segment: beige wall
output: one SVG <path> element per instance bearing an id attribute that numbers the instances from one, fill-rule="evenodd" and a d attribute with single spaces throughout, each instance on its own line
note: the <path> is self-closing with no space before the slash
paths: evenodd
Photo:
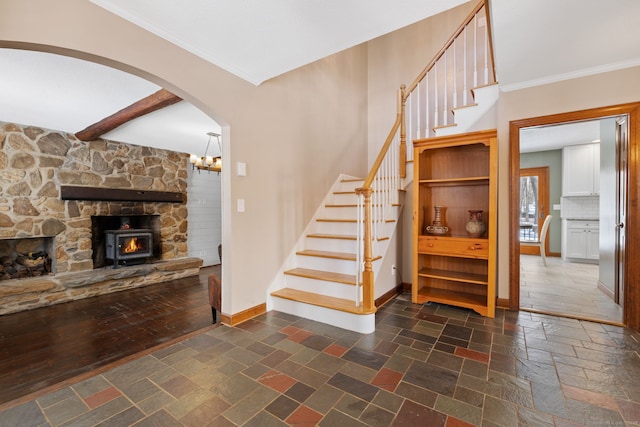
<path id="1" fill-rule="evenodd" d="M 44 1 L 30 0 L 4 0 L 0 17 L 0 46 L 50 51 L 87 59 L 137 74 L 164 87 L 197 106 L 223 126 L 223 150 L 225 154 L 223 217 L 223 242 L 225 259 L 223 275 L 223 313 L 233 314 L 265 302 L 267 285 L 275 276 L 283 261 L 338 174 L 363 175 L 366 169 L 367 107 L 366 78 L 367 53 L 364 45 L 316 62 L 266 82 L 256 87 L 109 13 L 87 1 L 79 0 Z M 247 163 L 247 177 L 237 177 L 232 172 L 236 161 Z M 237 198 L 245 198 L 246 212 L 238 214 L 235 210 Z"/>

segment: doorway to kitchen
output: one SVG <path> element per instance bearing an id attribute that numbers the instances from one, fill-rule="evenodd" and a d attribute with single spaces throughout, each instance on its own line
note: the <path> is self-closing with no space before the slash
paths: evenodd
<path id="1" fill-rule="evenodd" d="M 598 306 L 601 302 L 587 299 L 582 302 L 577 301 L 577 297 L 585 295 L 584 290 L 579 289 L 570 296 L 578 306 L 577 312 L 571 313 L 559 304 L 550 304 L 552 309 L 532 310 L 581 319 L 632 326 L 640 322 L 636 317 L 640 314 L 629 299 L 633 299 L 638 304 L 637 288 L 638 284 L 631 270 L 636 271 L 636 267 L 625 262 L 639 247 L 631 242 L 635 223 L 625 225 L 623 220 L 612 221 L 612 226 L 618 229 L 623 241 L 627 242 L 626 253 L 614 252 L 614 267 L 619 267 L 617 274 L 626 287 L 619 289 L 620 305 L 616 305 L 614 291 L 610 296 L 600 285 L 600 275 L 598 263 L 589 263 L 569 262 L 561 256 L 549 257 L 550 265 L 545 268 L 539 260 L 539 256 L 523 254 L 521 259 L 520 241 L 523 231 L 521 227 L 523 213 L 520 197 L 520 191 L 523 184 L 520 175 L 520 131 L 531 128 L 550 127 L 554 125 L 612 118 L 611 122 L 618 122 L 618 130 L 615 134 L 625 133 L 621 126 L 637 130 L 637 109 L 639 104 L 627 104 L 620 106 L 547 116 L 510 122 L 510 164 L 511 168 L 510 181 L 511 185 L 510 198 L 510 259 L 511 257 L 509 307 L 513 309 L 523 309 L 521 274 L 528 276 L 523 280 L 525 287 L 534 279 L 547 282 L 547 290 L 557 291 L 571 289 L 569 283 L 584 280 L 598 279 L 591 288 L 595 289 L 599 298 L 605 297 L 606 302 L 617 308 L 617 317 L 607 318 L 599 318 L 597 311 L 589 314 L 589 308 Z M 631 154 L 637 146 L 637 135 L 629 130 L 628 150 L 620 149 L 627 144 L 620 145 L 621 138 L 612 137 L 614 148 L 614 161 L 613 186 L 607 186 L 607 193 L 620 200 L 613 206 L 620 206 L 624 219 L 627 203 L 631 204 L 637 197 L 637 192 L 632 183 L 638 180 L 637 163 L 625 161 L 626 156 L 633 159 Z M 562 198 L 555 200 L 551 189 L 550 212 L 560 219 Z M 562 218 L 563 224 L 555 226 L 558 237 L 565 228 L 566 222 Z M 551 301 L 557 303 L 561 295 L 551 295 Z M 620 183 L 626 184 L 626 192 L 624 186 L 620 192 Z M 581 277 L 570 278 L 574 273 Z M 620 169 L 621 173 L 615 172 L 616 168 Z"/>

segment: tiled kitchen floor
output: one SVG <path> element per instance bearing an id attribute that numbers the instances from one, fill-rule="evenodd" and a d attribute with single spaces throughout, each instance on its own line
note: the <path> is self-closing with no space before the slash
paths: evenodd
<path id="1" fill-rule="evenodd" d="M 616 304 L 598 288 L 599 272 L 599 266 L 595 264 L 567 262 L 558 257 L 547 257 L 547 266 L 543 265 L 540 256 L 528 255 L 520 255 L 520 307 L 548 313 L 621 324 L 623 320 L 623 312 L 622 307 Z"/>
<path id="2" fill-rule="evenodd" d="M 282 313 L 270 312 L 234 328 L 215 325 L 183 341 L 143 354 L 139 358 L 0 412 L 0 426 L 254 426 L 307 425 L 336 426 L 481 426 L 624 426 L 640 424 L 640 335 L 625 328 L 531 313 L 498 310 L 496 319 L 486 319 L 466 310 L 438 305 L 413 305 L 404 294 L 378 310 L 376 332 L 365 336 Z"/>

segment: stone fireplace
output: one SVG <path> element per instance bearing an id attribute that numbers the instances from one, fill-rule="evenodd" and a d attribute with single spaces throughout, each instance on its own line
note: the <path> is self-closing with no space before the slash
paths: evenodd
<path id="1" fill-rule="evenodd" d="M 142 286 L 197 274 L 202 260 L 187 257 L 187 220 L 186 195 L 188 155 L 181 153 L 99 139 L 89 142 L 78 141 L 73 135 L 29 126 L 0 122 L 0 249 L 17 240 L 28 242 L 44 241 L 51 258 L 51 274 L 38 277 L 0 280 L 0 314 L 8 313 L 133 287 Z M 154 244 L 152 262 L 143 266 L 135 266 L 113 270 L 106 260 L 104 250 L 94 248 L 95 225 L 100 219 L 121 217 L 149 221 L 143 227 L 152 230 Z"/>

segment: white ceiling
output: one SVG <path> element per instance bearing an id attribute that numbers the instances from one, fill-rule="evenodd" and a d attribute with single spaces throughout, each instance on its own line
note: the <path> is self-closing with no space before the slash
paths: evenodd
<path id="1" fill-rule="evenodd" d="M 255 84 L 417 21 L 448 8 L 457 6 L 467 0 L 403 0 L 402 5 L 384 0 L 192 0 L 188 2 L 165 0 L 92 0 L 98 5 L 150 31 Z M 497 77 L 504 91 L 640 64 L 640 26 L 636 22 L 640 12 L 639 0 L 491 0 Z M 75 133 L 159 89 L 156 85 L 134 76 L 92 63 L 50 54 L 0 49 L 0 120 L 26 124 Z M 182 102 L 132 121 L 105 135 L 107 139 L 197 153 L 203 151 L 209 131 L 219 132 L 220 126 L 187 102 Z"/>
<path id="2" fill-rule="evenodd" d="M 525 128 L 520 130 L 520 153 L 554 150 L 559 149 L 565 146 L 590 143 L 600 139 L 600 134 L 601 120 L 591 120 L 589 121 L 575 122 L 564 124 L 548 126 Z"/>
<path id="3" fill-rule="evenodd" d="M 403 0 L 401 4 L 385 0 L 193 0 L 186 2 L 170 0 L 90 0 L 98 5 L 256 85 L 286 72 L 421 20 L 461 4 L 470 0 Z"/>

